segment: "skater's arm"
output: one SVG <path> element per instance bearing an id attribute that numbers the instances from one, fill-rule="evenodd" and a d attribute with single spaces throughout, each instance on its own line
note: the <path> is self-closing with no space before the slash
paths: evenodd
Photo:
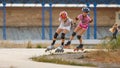
<path id="1" fill-rule="evenodd" d="M 90 19 L 90 23 L 94 22 L 93 21 L 93 19 Z"/>
<path id="2" fill-rule="evenodd" d="M 79 21 L 81 20 L 77 17 L 76 16 L 74 20 L 74 24 L 75 26 L 78 22 Z"/>
<path id="3" fill-rule="evenodd" d="M 77 27 L 75 26 L 77 25 L 75 20 L 72 20 L 72 24 L 71 22 L 72 28 L 73 28 Z"/>
<path id="4" fill-rule="evenodd" d="M 71 25 L 72 23 L 72 27 L 76 27 L 77 23 L 79 19 L 78 19 L 76 16 L 74 20 L 73 19 Z"/>
<path id="5" fill-rule="evenodd" d="M 92 23 L 93 22 L 93 18 L 89 16 L 89 21 L 90 19 L 89 23 Z"/>

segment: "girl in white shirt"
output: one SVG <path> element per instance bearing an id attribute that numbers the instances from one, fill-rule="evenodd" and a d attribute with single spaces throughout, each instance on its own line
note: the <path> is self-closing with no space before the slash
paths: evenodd
<path id="1" fill-rule="evenodd" d="M 71 20 L 68 16 L 68 13 L 65 11 L 61 11 L 63 12 L 60 12 L 59 16 L 59 20 L 60 24 L 55 33 L 52 41 L 51 45 L 47 47 L 46 51 L 45 49 L 46 52 L 50 50 L 54 49 L 54 45 L 56 41 L 58 35 L 61 33 L 61 41 L 62 39 L 61 44 L 59 47 L 58 46 L 55 52 L 63 52 L 64 50 L 63 49 L 65 38 L 65 36 L 70 30 L 72 22 L 72 18 Z"/>

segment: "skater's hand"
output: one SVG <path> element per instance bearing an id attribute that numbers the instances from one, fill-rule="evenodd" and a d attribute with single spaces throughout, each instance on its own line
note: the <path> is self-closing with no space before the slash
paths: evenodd
<path id="1" fill-rule="evenodd" d="M 75 19 L 76 21 L 79 20 L 76 16 Z"/>
<path id="2" fill-rule="evenodd" d="M 91 24 L 93 21 L 93 19 L 91 19 L 90 22 Z"/>
<path id="3" fill-rule="evenodd" d="M 76 23 L 73 23 L 72 27 L 73 29 L 78 25 Z"/>

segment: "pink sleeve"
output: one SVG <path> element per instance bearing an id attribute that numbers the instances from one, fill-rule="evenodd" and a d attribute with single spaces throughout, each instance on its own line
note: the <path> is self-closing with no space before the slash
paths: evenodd
<path id="1" fill-rule="evenodd" d="M 91 21 L 91 18 L 88 16 L 89 21 Z"/>
<path id="2" fill-rule="evenodd" d="M 79 14 L 77 18 L 80 20 L 82 20 L 82 14 L 80 14 L 80 16 Z"/>

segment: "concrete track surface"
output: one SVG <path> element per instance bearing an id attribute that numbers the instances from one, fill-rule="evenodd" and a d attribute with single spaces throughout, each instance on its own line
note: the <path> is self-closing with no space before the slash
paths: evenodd
<path id="1" fill-rule="evenodd" d="M 54 68 L 92 68 L 90 67 L 77 66 L 65 65 L 55 64 L 49 63 L 37 62 L 33 61 L 30 59 L 29 58 L 34 56 L 45 55 L 43 54 L 48 54 L 50 53 L 45 53 L 44 50 L 46 49 L 24 49 L 26 48 L 23 49 L 19 48 L 15 48 L 7 49 L 1 48 L 0 51 L 0 68 L 51 68 L 49 67 Z M 70 52 L 73 50 L 67 49 L 65 51 Z"/>

